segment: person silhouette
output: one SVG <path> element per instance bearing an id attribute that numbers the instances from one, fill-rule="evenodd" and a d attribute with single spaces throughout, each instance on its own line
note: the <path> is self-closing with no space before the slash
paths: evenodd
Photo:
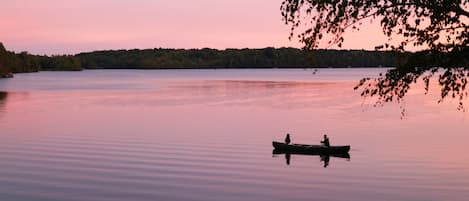
<path id="1" fill-rule="evenodd" d="M 324 145 L 324 146 L 329 147 L 330 145 L 329 139 L 325 133 L 324 138 L 324 140 L 320 142 Z"/>
<path id="2" fill-rule="evenodd" d="M 289 133 L 287 133 L 285 140 L 285 144 L 287 144 L 288 145 L 291 141 Z"/>

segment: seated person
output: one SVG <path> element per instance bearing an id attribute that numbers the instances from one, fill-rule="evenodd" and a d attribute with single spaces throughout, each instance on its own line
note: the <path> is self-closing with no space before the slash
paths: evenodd
<path id="1" fill-rule="evenodd" d="M 324 145 L 324 146 L 329 147 L 330 145 L 329 139 L 326 134 L 325 136 L 324 134 L 324 140 L 320 142 Z"/>
<path id="2" fill-rule="evenodd" d="M 287 144 L 287 145 L 291 142 L 289 133 L 287 133 L 285 140 L 285 144 Z"/>

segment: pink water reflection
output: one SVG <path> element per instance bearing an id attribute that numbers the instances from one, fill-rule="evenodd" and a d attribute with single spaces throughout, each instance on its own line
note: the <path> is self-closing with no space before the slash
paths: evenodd
<path id="1" fill-rule="evenodd" d="M 449 101 L 436 105 L 437 90 L 425 96 L 419 87 L 412 91 L 406 100 L 407 116 L 401 120 L 399 105 L 391 104 L 376 108 L 372 106 L 372 100 L 364 100 L 352 89 L 356 82 L 339 79 L 312 81 L 271 79 L 267 76 L 262 79 L 187 78 L 176 74 L 170 79 L 159 80 L 151 77 L 126 78 L 127 85 L 112 86 L 128 72 L 113 72 L 116 77 L 81 77 L 83 89 L 75 86 L 70 89 L 38 89 L 10 91 L 0 99 L 0 114 L 1 138 L 0 159 L 3 168 L 0 172 L 0 183 L 13 183 L 32 192 L 58 190 L 53 187 L 42 189 L 23 180 L 45 182 L 43 178 L 71 187 L 60 191 L 64 195 L 73 195 L 86 185 L 100 190 L 85 189 L 90 197 L 76 197 L 85 200 L 99 199 L 105 194 L 117 200 L 123 200 L 119 193 L 141 192 L 149 197 L 137 197 L 136 200 L 147 200 L 165 197 L 171 200 L 178 200 L 178 192 L 191 192 L 197 200 L 210 199 L 206 196 L 266 200 L 277 198 L 288 199 L 290 193 L 300 200 L 310 200 L 313 193 L 316 199 L 342 200 L 349 198 L 353 200 L 372 200 L 385 197 L 389 200 L 464 200 L 469 194 L 469 155 L 464 154 L 467 140 L 468 114 L 456 111 L 456 103 Z M 331 157 L 328 168 L 324 168 L 319 156 L 306 156 L 292 155 L 288 167 L 284 157 L 272 157 L 271 140 L 282 140 L 286 132 L 291 132 L 293 142 L 318 143 L 324 133 L 330 135 L 332 144 L 352 144 L 351 161 Z M 98 83 L 101 88 L 94 89 L 85 82 Z M 95 183 L 106 184 L 103 190 Z M 124 187 L 131 192 L 121 191 Z M 76 79 L 77 74 L 69 73 Z"/>

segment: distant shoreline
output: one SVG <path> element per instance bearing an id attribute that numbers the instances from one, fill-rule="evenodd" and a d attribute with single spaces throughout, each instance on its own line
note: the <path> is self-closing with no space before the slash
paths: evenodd
<path id="1" fill-rule="evenodd" d="M 168 70 L 187 69 L 310 69 L 333 68 L 377 68 L 387 66 L 398 66 L 407 55 L 412 53 L 402 53 L 390 51 L 344 50 L 320 50 L 306 51 L 294 48 L 235 49 L 218 50 L 214 49 L 165 49 L 160 48 L 156 49 L 111 50 L 82 53 L 74 55 L 43 56 L 35 55 L 31 55 L 25 52 L 19 53 L 10 52 L 3 49 L 3 58 L 5 65 L 0 71 L 0 76 L 10 73 L 19 73 L 45 71 L 78 71 L 86 69 L 111 69 L 115 70 L 124 69 L 137 69 L 141 70 L 154 69 L 164 69 Z"/>

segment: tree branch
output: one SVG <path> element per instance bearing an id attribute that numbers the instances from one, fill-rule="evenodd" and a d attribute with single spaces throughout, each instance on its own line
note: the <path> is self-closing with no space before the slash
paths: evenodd
<path id="1" fill-rule="evenodd" d="M 469 11 L 464 10 L 461 6 L 458 6 L 457 10 L 456 8 L 456 12 L 458 15 L 462 15 L 465 16 L 469 18 Z"/>

